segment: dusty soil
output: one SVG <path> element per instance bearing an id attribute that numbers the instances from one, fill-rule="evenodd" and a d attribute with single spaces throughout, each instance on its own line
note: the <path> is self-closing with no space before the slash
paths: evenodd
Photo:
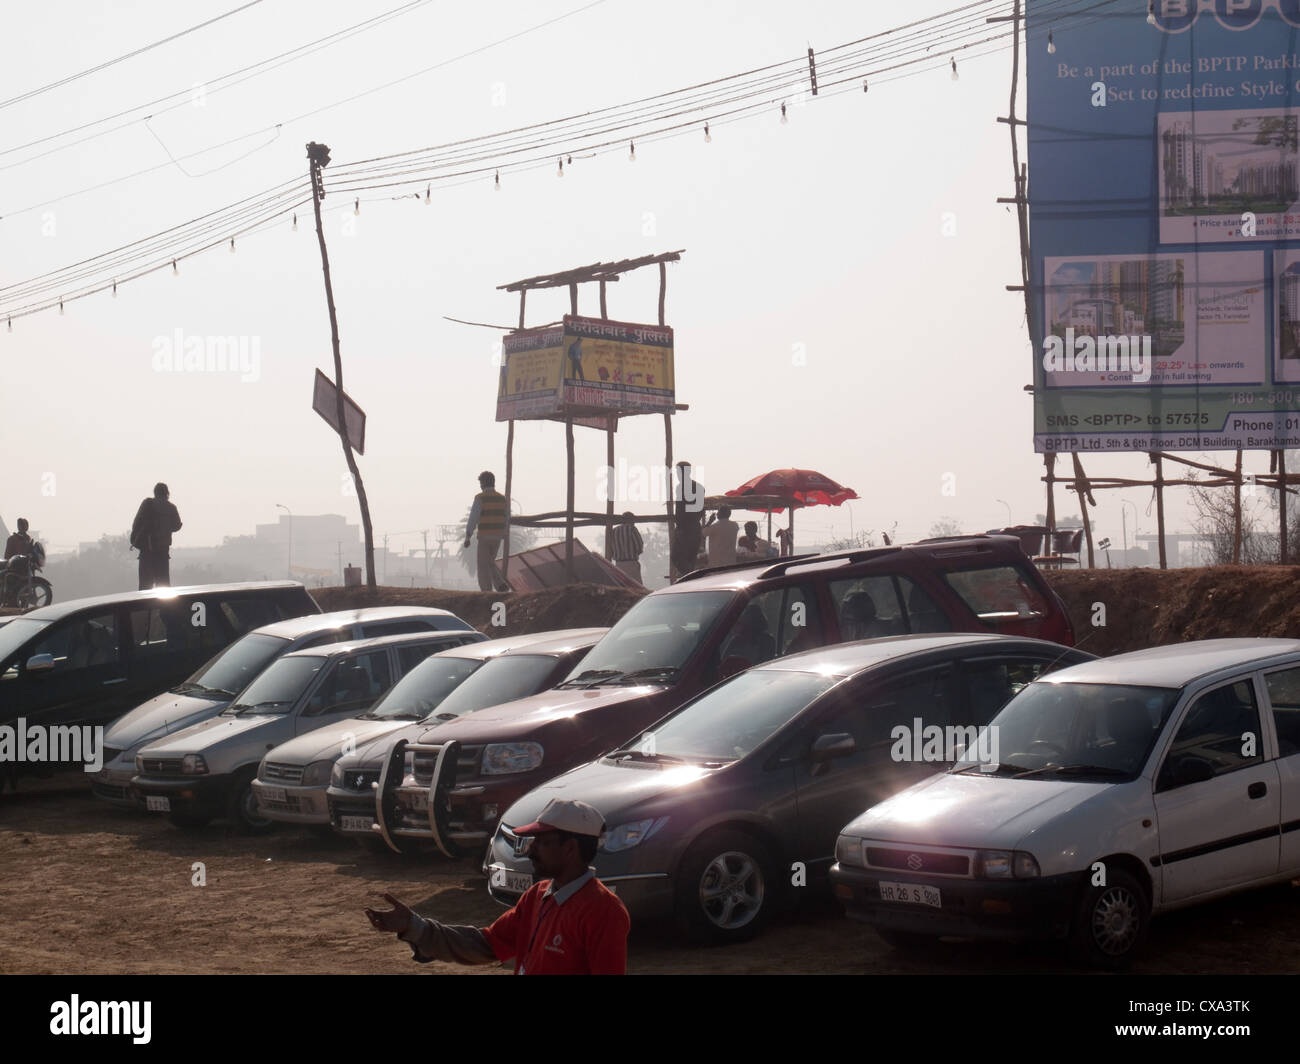
<path id="1" fill-rule="evenodd" d="M 262 839 L 233 835 L 221 825 L 185 833 L 162 818 L 108 808 L 65 777 L 0 797 L 0 973 L 252 973 L 402 973 L 414 970 L 405 947 L 375 933 L 359 911 L 386 890 L 442 921 L 485 924 L 501 910 L 487 897 L 475 862 L 371 854 L 350 842 L 286 828 Z M 1190 570 L 1095 570 L 1048 575 L 1070 610 L 1080 644 L 1101 654 L 1193 638 L 1300 634 L 1300 568 L 1222 568 Z M 635 928 L 629 945 L 630 970 L 645 973 L 946 973 L 1071 971 L 1058 948 L 951 944 L 922 959 L 891 952 L 869 928 L 846 921 L 824 891 L 809 888 L 803 905 L 750 944 L 720 949 L 685 947 L 666 927 Z M 1159 919 L 1137 971 L 1144 973 L 1300 973 L 1300 886 L 1262 890 Z M 639 597 L 633 592 L 590 585 L 507 597 L 506 628 L 491 627 L 492 606 L 502 595 L 385 588 L 374 599 L 363 589 L 327 589 L 315 593 L 324 610 L 376 602 L 447 607 L 492 635 L 612 623 Z M 191 885 L 195 861 L 205 865 L 206 886 Z M 1095 603 L 1105 604 L 1106 626 L 1094 626 Z M 462 971 L 435 963 L 421 971 Z"/>
<path id="2" fill-rule="evenodd" d="M 190 833 L 173 827 L 164 817 L 112 809 L 82 793 L 48 788 L 0 798 L 0 973 L 408 973 L 416 969 L 405 946 L 372 930 L 360 910 L 385 891 L 446 922 L 486 925 L 502 910 L 487 897 L 476 861 L 371 854 L 348 840 L 324 838 L 290 828 L 256 839 L 231 834 L 221 825 Z M 668 927 L 635 927 L 629 945 L 629 971 L 636 973 L 895 973 L 1072 972 L 1059 947 L 946 944 L 935 954 L 912 959 L 891 951 L 869 928 L 844 919 L 826 893 L 811 886 L 803 904 L 751 943 L 721 949 L 683 945 Z M 1300 973 L 1300 886 L 1263 890 L 1165 917 L 1155 923 L 1137 973 Z M 509 970 L 495 965 L 474 970 L 433 963 L 420 971 L 502 974 Z M 194 862 L 205 865 L 206 886 L 192 886 Z"/>

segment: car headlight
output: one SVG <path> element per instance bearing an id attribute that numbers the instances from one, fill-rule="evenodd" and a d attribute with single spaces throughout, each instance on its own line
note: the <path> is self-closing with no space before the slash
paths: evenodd
<path id="1" fill-rule="evenodd" d="M 649 838 L 668 822 L 668 816 L 641 820 L 622 824 L 607 832 L 600 843 L 599 849 L 605 852 L 614 853 L 632 848 Z"/>
<path id="2" fill-rule="evenodd" d="M 266 759 L 264 758 L 259 762 L 255 777 L 256 780 L 265 780 Z"/>
<path id="3" fill-rule="evenodd" d="M 543 761 L 543 749 L 540 744 L 533 742 L 490 744 L 483 749 L 481 772 L 485 775 L 519 773 L 536 769 Z"/>
<path id="4" fill-rule="evenodd" d="M 301 780 L 302 786 L 325 786 L 330 779 L 335 762 L 331 760 L 321 760 L 309 764 L 304 771 Z"/>
<path id="5" fill-rule="evenodd" d="M 181 770 L 182 774 L 207 774 L 209 771 L 205 760 L 201 755 L 193 754 L 188 754 L 183 757 L 181 761 Z"/>
<path id="6" fill-rule="evenodd" d="M 1032 854 L 1022 851 L 978 851 L 976 859 L 978 874 L 984 878 L 995 879 L 1028 878 L 1037 877 L 1040 873 L 1039 866 Z"/>
<path id="7" fill-rule="evenodd" d="M 135 758 L 135 765 L 137 773 L 144 774 L 143 756 L 137 754 Z"/>
<path id="8" fill-rule="evenodd" d="M 847 835 L 840 835 L 837 840 L 835 848 L 835 858 L 840 865 L 864 866 L 862 858 L 862 840 L 856 837 Z"/>
<path id="9" fill-rule="evenodd" d="M 334 762 L 330 774 L 330 786 L 340 788 L 344 787 L 345 770 L 340 762 Z"/>

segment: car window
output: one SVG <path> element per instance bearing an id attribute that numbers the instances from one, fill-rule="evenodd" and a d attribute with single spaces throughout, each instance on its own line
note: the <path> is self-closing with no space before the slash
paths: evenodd
<path id="1" fill-rule="evenodd" d="M 51 623 L 31 620 L 27 618 L 15 618 L 0 628 L 0 661 L 7 661 L 2 679 L 17 679 L 19 667 L 31 653 L 18 653 L 25 643 L 43 629 L 49 628 Z"/>
<path id="2" fill-rule="evenodd" d="M 897 759 L 891 752 L 898 740 L 894 730 L 901 725 L 913 732 L 917 718 L 921 721 L 922 739 L 926 728 L 933 726 L 943 729 L 964 723 L 952 683 L 954 669 L 949 665 L 917 671 L 887 682 L 872 684 L 833 718 L 824 722 L 818 733 L 847 732 L 853 736 L 858 749 L 871 751 L 870 760 L 913 760 L 912 756 Z"/>
<path id="3" fill-rule="evenodd" d="M 830 581 L 829 588 L 838 620 L 841 641 L 851 641 L 906 633 L 908 629 L 893 578 L 888 575 L 876 575 L 857 579 Z"/>
<path id="4" fill-rule="evenodd" d="M 1049 613 L 1049 606 L 1027 573 L 1021 573 L 1017 567 L 1008 565 L 945 572 L 943 576 L 947 583 L 982 621 L 1011 617 L 1042 617 Z"/>
<path id="5" fill-rule="evenodd" d="M 364 638 L 392 635 L 429 632 L 434 628 L 427 622 L 416 619 L 407 619 L 392 621 L 362 623 L 361 630 Z"/>
<path id="6" fill-rule="evenodd" d="M 1158 783 L 1161 788 L 1175 785 L 1180 764 L 1205 762 L 1216 777 L 1261 762 L 1263 758 L 1258 709 L 1253 685 L 1248 678 L 1215 689 L 1199 697 L 1187 711 L 1164 761 Z"/>
<path id="7" fill-rule="evenodd" d="M 815 595 L 809 586 L 793 585 L 755 595 L 733 623 L 731 630 L 722 643 L 721 658 L 742 657 L 752 666 L 774 658 L 820 646 L 824 643 Z"/>
<path id="8" fill-rule="evenodd" d="M 342 625 L 342 626 L 319 633 L 307 639 L 300 643 L 296 644 L 295 649 L 304 649 L 327 645 L 352 638 L 352 629 L 350 625 Z"/>
<path id="9" fill-rule="evenodd" d="M 116 614 L 112 609 L 104 612 L 78 616 L 52 626 L 47 633 L 26 652 L 26 658 L 47 653 L 54 658 L 54 673 L 67 673 L 80 669 L 117 664 L 121 658 Z"/>
<path id="10" fill-rule="evenodd" d="M 205 603 L 169 603 L 163 606 L 133 607 L 128 616 L 128 623 L 131 634 L 131 655 L 134 660 L 146 660 L 163 655 L 218 650 L 226 644 L 225 629 L 219 616 L 208 617 Z M 195 604 L 204 606 L 204 610 L 194 610 Z"/>
<path id="11" fill-rule="evenodd" d="M 1051 670 L 1053 664 L 1047 660 L 986 659 L 964 661 L 962 684 L 967 693 L 970 722 L 979 725 L 987 724 L 1006 703 L 1039 676 Z"/>
<path id="12" fill-rule="evenodd" d="M 405 674 L 435 653 L 460 645 L 456 640 L 442 640 L 437 642 L 419 643 L 402 646 L 397 648 L 401 674 Z"/>
<path id="13" fill-rule="evenodd" d="M 231 627 L 237 635 L 282 619 L 284 615 L 277 603 L 270 596 L 239 596 L 220 599 L 220 610 Z"/>
<path id="14" fill-rule="evenodd" d="M 1268 673 L 1265 678 L 1278 740 L 1280 757 L 1287 757 L 1300 752 L 1300 667 Z"/>
<path id="15" fill-rule="evenodd" d="M 387 650 L 378 650 L 337 661 L 330 668 L 303 711 L 304 716 L 364 711 L 390 687 L 391 679 Z"/>
<path id="16" fill-rule="evenodd" d="M 192 675 L 187 682 L 215 692 L 236 695 L 289 647 L 289 640 L 257 632 L 242 636 Z"/>

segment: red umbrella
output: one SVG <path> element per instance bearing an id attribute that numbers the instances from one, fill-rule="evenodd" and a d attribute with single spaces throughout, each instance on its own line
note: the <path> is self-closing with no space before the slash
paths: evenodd
<path id="1" fill-rule="evenodd" d="M 856 492 L 815 471 L 796 469 L 784 469 L 772 471 L 754 478 L 737 488 L 724 494 L 729 497 L 758 496 L 780 496 L 792 502 L 788 533 L 793 531 L 793 509 L 804 506 L 825 505 L 839 506 L 845 501 L 860 498 Z M 768 538 L 771 538 L 771 512 L 784 512 L 781 506 L 762 507 L 768 514 Z"/>

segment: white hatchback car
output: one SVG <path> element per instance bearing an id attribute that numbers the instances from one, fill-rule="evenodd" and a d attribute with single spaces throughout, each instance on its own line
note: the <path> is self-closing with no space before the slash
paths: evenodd
<path id="1" fill-rule="evenodd" d="M 1300 875 L 1300 641 L 1287 639 L 1221 639 L 1149 649 L 1073 666 L 1031 683 L 993 719 L 997 755 L 981 765 L 971 757 L 873 807 L 842 829 L 830 878 L 850 917 L 871 923 L 888 942 L 900 948 L 944 936 L 1010 938 L 1069 937 L 1078 958 L 1099 967 L 1127 966 L 1145 938 L 1150 915 Z"/>

